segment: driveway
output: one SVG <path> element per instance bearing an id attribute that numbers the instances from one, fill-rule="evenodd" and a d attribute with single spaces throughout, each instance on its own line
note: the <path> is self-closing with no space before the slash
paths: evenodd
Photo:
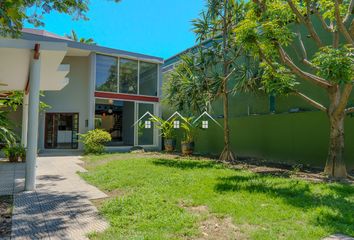
<path id="1" fill-rule="evenodd" d="M 12 235 L 11 239 L 85 239 L 88 233 L 103 231 L 109 226 L 98 214 L 98 210 L 91 204 L 90 200 L 108 197 L 103 192 L 88 184 L 77 175 L 77 172 L 82 172 L 86 170 L 79 166 L 81 160 L 76 156 L 68 156 L 62 157 L 47 156 L 38 158 L 37 167 L 37 189 L 33 192 L 17 192 L 23 189 L 24 168 L 24 164 L 10 164 L 13 174 L 8 168 L 7 172 L 7 177 L 13 176 L 13 182 L 12 186 L 7 180 L 6 190 L 14 190 L 14 204 L 12 224 Z"/>

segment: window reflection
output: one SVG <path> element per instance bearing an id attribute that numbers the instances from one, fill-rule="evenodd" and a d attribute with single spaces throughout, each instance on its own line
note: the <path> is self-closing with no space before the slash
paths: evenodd
<path id="1" fill-rule="evenodd" d="M 137 94 L 137 90 L 138 72 L 138 61 L 131 60 L 127 59 L 120 59 L 119 81 L 119 92 L 122 93 Z"/>
<path id="2" fill-rule="evenodd" d="M 117 92 L 117 58 L 108 56 L 101 55 L 97 55 L 96 62 L 96 91 L 113 92 Z"/>

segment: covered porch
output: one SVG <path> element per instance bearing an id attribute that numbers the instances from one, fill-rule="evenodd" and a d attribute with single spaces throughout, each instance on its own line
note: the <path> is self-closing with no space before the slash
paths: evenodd
<path id="1" fill-rule="evenodd" d="M 24 172 L 25 179 L 24 190 L 31 191 L 35 189 L 36 183 L 36 173 L 38 146 L 38 126 L 40 93 L 41 90 L 50 91 L 59 91 L 68 84 L 69 80 L 66 76 L 70 70 L 70 66 L 61 64 L 67 52 L 67 43 L 43 42 L 13 39 L 0 38 L 0 92 L 5 93 L 16 90 L 26 92 L 23 100 L 21 144 L 26 147 L 26 163 L 18 166 L 12 166 L 15 168 L 19 168 L 20 172 Z M 2 164 L 1 168 L 11 168 L 12 164 L 8 165 Z M 16 169 L 8 169 L 8 172 L 11 170 L 16 173 Z M 16 191 L 20 190 L 17 186 Z"/>

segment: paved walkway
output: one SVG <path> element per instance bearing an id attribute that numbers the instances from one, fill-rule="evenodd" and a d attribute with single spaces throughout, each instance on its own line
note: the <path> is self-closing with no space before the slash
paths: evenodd
<path id="1" fill-rule="evenodd" d="M 6 191 L 14 191 L 14 204 L 12 224 L 12 235 L 11 239 L 85 239 L 88 233 L 96 232 L 105 230 L 108 225 L 98 214 L 97 209 L 91 204 L 90 199 L 97 199 L 107 197 L 104 193 L 100 191 L 96 188 L 88 184 L 79 177 L 76 172 L 86 170 L 79 166 L 80 162 L 79 157 L 53 157 L 48 156 L 39 158 L 37 166 L 37 189 L 33 192 L 17 192 L 23 190 L 24 164 L 8 164 L 6 172 L 7 178 L 11 178 L 11 168 L 13 181 L 12 185 L 6 180 Z M 0 182 L 6 177 L 0 174 Z M 5 165 L 0 165 L 0 169 L 3 169 Z M 4 195 L 5 189 L 2 193 Z"/>

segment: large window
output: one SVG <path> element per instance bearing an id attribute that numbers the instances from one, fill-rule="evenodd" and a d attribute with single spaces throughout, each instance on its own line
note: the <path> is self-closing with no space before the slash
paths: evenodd
<path id="1" fill-rule="evenodd" d="M 96 91 L 131 94 L 135 94 L 151 96 L 157 96 L 158 92 L 158 66 L 157 64 L 134 60 L 102 55 L 97 54 L 96 61 Z M 119 68 L 118 65 L 118 60 L 119 62 Z"/>
<path id="2" fill-rule="evenodd" d="M 119 81 L 119 93 L 137 94 L 138 70 L 138 61 L 120 58 Z"/>
<path id="3" fill-rule="evenodd" d="M 113 92 L 117 92 L 117 58 L 108 56 L 101 55 L 97 55 L 96 62 L 96 91 Z"/>
<path id="4" fill-rule="evenodd" d="M 140 62 L 140 68 L 139 89 L 139 94 L 143 95 L 156 96 L 157 96 L 157 86 L 158 68 L 157 64 L 150 63 L 144 62 Z"/>

